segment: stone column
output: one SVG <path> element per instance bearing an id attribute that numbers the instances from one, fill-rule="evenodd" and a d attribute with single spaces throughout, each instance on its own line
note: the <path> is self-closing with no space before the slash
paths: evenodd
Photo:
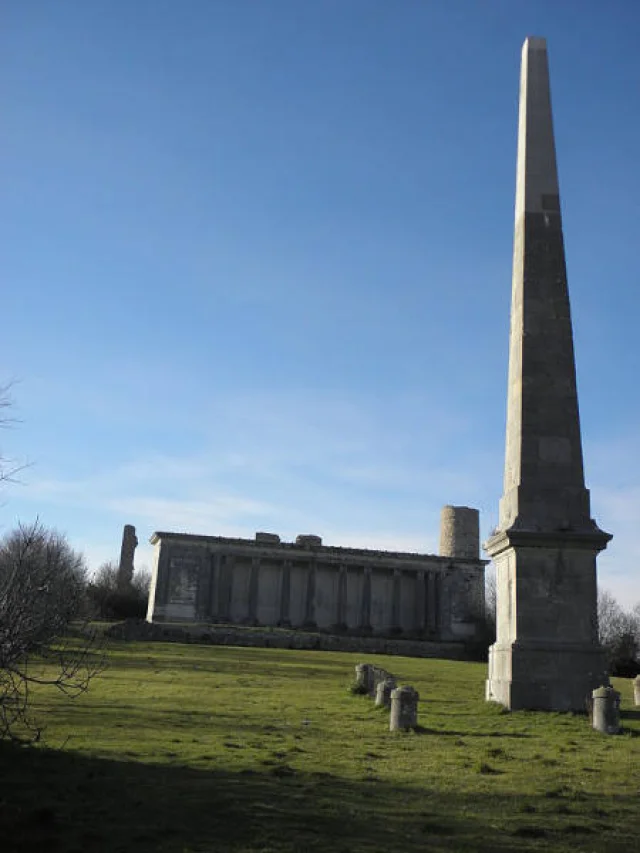
<path id="1" fill-rule="evenodd" d="M 395 631 L 400 631 L 402 630 L 400 609 L 401 611 L 401 570 L 397 568 L 393 570 L 393 583 L 392 606 L 392 629 Z"/>
<path id="2" fill-rule="evenodd" d="M 416 631 L 423 633 L 425 629 L 426 619 L 426 590 L 425 586 L 426 582 L 426 575 L 424 571 L 417 571 L 416 576 L 415 613 L 414 618 Z"/>
<path id="3" fill-rule="evenodd" d="M 279 624 L 286 627 L 290 626 L 290 596 L 291 574 L 291 561 L 285 558 L 282 565 L 282 579 L 281 588 L 280 615 Z"/>
<path id="4" fill-rule="evenodd" d="M 228 622 L 230 619 L 230 607 L 233 569 L 235 560 L 233 555 L 226 555 L 221 562 L 218 578 L 218 618 L 222 621 Z"/>
<path id="5" fill-rule="evenodd" d="M 210 557 L 210 590 L 209 613 L 210 618 L 214 619 L 218 617 L 219 605 L 219 584 L 221 564 L 221 557 L 219 552 L 214 552 Z"/>
<path id="6" fill-rule="evenodd" d="M 251 564 L 249 587 L 248 618 L 249 624 L 257 624 L 257 611 L 259 596 L 259 582 L 261 557 L 252 557 Z"/>
<path id="7" fill-rule="evenodd" d="M 360 629 L 367 631 L 371 630 L 371 575 L 372 569 L 369 567 L 364 567 L 363 574 L 364 572 L 361 604 L 360 611 Z"/>
<path id="8" fill-rule="evenodd" d="M 427 574 L 427 629 L 429 634 L 437 635 L 438 627 L 438 605 L 437 582 L 437 573 L 430 570 Z"/>
<path id="9" fill-rule="evenodd" d="M 589 492 L 585 487 L 573 343 L 551 107 L 546 40 L 528 37 L 523 46 L 521 71 L 506 440 L 503 496 L 500 505 L 498 529 L 485 546 L 497 569 L 497 640 L 490 650 L 486 697 L 511 709 L 581 711 L 594 688 L 608 683 L 605 661 L 597 637 L 596 556 L 611 538 L 591 518 Z"/>
<path id="10" fill-rule="evenodd" d="M 198 574 L 198 581 L 196 597 L 196 617 L 198 622 L 205 622 L 209 620 L 210 616 L 211 584 L 211 577 L 210 566 L 208 562 L 208 553 L 206 549 L 200 547 L 197 549 L 198 555 L 197 560 L 199 565 Z"/>
<path id="11" fill-rule="evenodd" d="M 339 627 L 346 627 L 347 591 L 347 568 L 345 564 L 341 564 L 339 568 L 337 607 L 336 622 Z"/>
<path id="12" fill-rule="evenodd" d="M 307 579 L 306 599 L 305 618 L 305 627 L 316 627 L 315 616 L 316 575 L 317 567 L 316 557 L 312 557 L 309 563 Z"/>
<path id="13" fill-rule="evenodd" d="M 453 620 L 452 603 L 452 570 L 453 566 L 450 563 L 445 572 L 439 573 L 437 582 L 438 592 L 438 605 L 437 609 L 438 619 L 438 633 L 440 638 L 444 640 L 454 638 L 454 633 L 452 624 Z"/>

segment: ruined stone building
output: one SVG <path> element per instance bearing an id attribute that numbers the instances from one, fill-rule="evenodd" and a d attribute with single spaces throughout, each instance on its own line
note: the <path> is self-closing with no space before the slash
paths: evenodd
<path id="1" fill-rule="evenodd" d="M 293 542 L 283 542 L 277 534 L 258 532 L 252 540 L 156 531 L 150 539 L 156 548 L 147 619 L 154 622 L 195 622 L 294 627 L 365 635 L 400 636 L 438 640 L 465 640 L 475 636 L 477 615 L 484 601 L 484 565 L 479 556 L 478 510 L 447 506 L 442 513 L 440 556 L 328 546 L 318 536 L 301 535 Z"/>

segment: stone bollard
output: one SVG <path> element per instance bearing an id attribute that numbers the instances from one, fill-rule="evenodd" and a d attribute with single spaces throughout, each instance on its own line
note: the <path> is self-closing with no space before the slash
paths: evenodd
<path id="1" fill-rule="evenodd" d="M 391 704 L 391 693 L 397 686 L 395 679 L 391 678 L 387 678 L 384 680 L 377 683 L 375 705 L 381 707 L 390 708 Z"/>
<path id="2" fill-rule="evenodd" d="M 379 683 L 384 681 L 387 678 L 391 676 L 387 671 L 372 664 L 370 671 L 369 695 L 375 699 L 377 695 L 377 688 Z"/>
<path id="3" fill-rule="evenodd" d="M 611 687 L 605 687 L 603 686 L 593 691 L 592 695 L 593 701 L 593 710 L 592 725 L 595 730 L 607 734 L 617 734 L 621 732 L 620 719 L 620 694 Z"/>
<path id="4" fill-rule="evenodd" d="M 406 730 L 417 727 L 417 710 L 419 695 L 415 689 L 409 686 L 399 687 L 391 691 L 390 731 L 402 730 Z"/>
<path id="5" fill-rule="evenodd" d="M 372 679 L 371 676 L 371 666 L 368 664 L 359 664 L 355 666 L 356 678 L 355 686 L 357 691 L 368 694 L 370 691 L 370 687 Z"/>
<path id="6" fill-rule="evenodd" d="M 634 680 L 633 685 L 634 683 L 634 702 L 636 706 L 640 706 L 640 674 Z"/>

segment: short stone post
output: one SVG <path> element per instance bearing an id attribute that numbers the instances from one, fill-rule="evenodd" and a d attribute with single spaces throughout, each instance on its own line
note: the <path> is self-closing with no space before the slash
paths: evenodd
<path id="1" fill-rule="evenodd" d="M 371 675 L 371 666 L 368 664 L 359 664 L 355 666 L 356 676 L 355 687 L 358 692 L 366 693 L 370 693 Z"/>
<path id="2" fill-rule="evenodd" d="M 391 697 L 390 731 L 407 730 L 417 727 L 417 711 L 419 696 L 418 692 L 413 688 L 408 686 L 392 689 Z"/>
<path id="3" fill-rule="evenodd" d="M 640 674 L 634 680 L 634 702 L 636 706 L 640 706 Z"/>
<path id="4" fill-rule="evenodd" d="M 374 700 L 376 697 L 378 684 L 386 679 L 390 675 L 385 670 L 372 664 L 370 671 L 369 694 Z"/>
<path id="5" fill-rule="evenodd" d="M 605 687 L 603 686 L 593 691 L 592 695 L 593 701 L 593 712 L 592 725 L 595 730 L 607 734 L 617 734 L 621 732 L 620 719 L 620 694 L 611 687 Z"/>
<path id="6" fill-rule="evenodd" d="M 375 706 L 389 708 L 391 707 L 391 692 L 398 686 L 394 678 L 387 678 L 377 683 L 376 691 Z"/>

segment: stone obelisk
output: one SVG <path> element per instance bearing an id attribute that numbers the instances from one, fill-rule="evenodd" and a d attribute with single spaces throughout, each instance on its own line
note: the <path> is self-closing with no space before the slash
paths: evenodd
<path id="1" fill-rule="evenodd" d="M 585 488 L 573 344 L 551 107 L 546 40 L 528 37 L 523 45 L 520 87 L 516 198 L 504 487 L 497 530 L 484 546 L 497 567 L 497 638 L 490 650 L 486 697 L 513 709 L 583 710 L 592 689 L 609 682 L 597 634 L 596 556 L 611 538 L 590 517 L 589 491 Z"/>

